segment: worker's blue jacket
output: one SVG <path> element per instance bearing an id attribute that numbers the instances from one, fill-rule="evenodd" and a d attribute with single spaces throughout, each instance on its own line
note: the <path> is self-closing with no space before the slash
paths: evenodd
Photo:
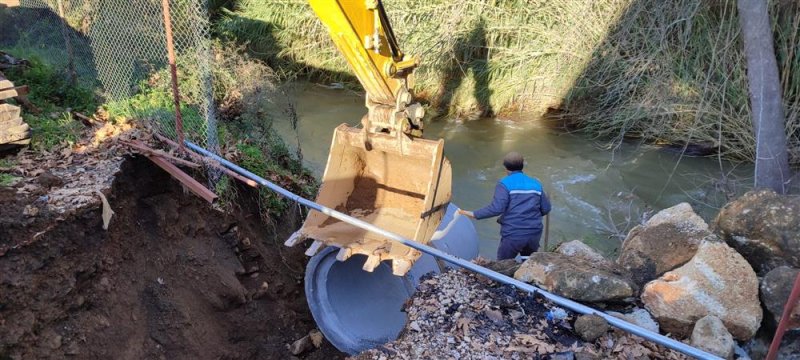
<path id="1" fill-rule="evenodd" d="M 520 171 L 515 171 L 499 181 L 496 186 L 494 196 L 491 204 L 474 212 L 475 219 L 483 219 L 500 215 L 498 221 L 501 225 L 501 237 L 506 238 L 513 238 L 530 236 L 541 232 L 542 226 L 542 217 L 550 212 L 551 205 L 539 181 L 526 175 Z"/>

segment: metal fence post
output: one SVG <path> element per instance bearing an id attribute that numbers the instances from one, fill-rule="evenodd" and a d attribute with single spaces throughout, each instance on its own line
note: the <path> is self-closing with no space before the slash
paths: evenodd
<path id="1" fill-rule="evenodd" d="M 184 147 L 184 138 L 182 117 L 180 105 L 180 98 L 177 79 L 177 68 L 175 58 L 172 28 L 170 11 L 169 0 L 162 0 L 162 4 L 166 37 L 166 44 L 168 52 L 168 59 L 170 70 L 175 110 L 175 127 L 177 138 L 182 151 Z"/>
<path id="2" fill-rule="evenodd" d="M 775 360 L 777 357 L 781 342 L 790 322 L 792 322 L 792 313 L 795 306 L 799 303 L 800 297 L 800 273 L 797 274 L 793 287 L 785 305 L 784 306 L 783 312 L 776 331 L 766 357 L 766 360 Z"/>

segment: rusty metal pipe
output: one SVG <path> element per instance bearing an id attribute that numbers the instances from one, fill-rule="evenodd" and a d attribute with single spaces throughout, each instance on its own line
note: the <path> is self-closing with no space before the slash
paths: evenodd
<path id="1" fill-rule="evenodd" d="M 794 306 L 798 303 L 798 299 L 800 299 L 800 273 L 798 273 L 794 283 L 793 288 L 785 305 L 783 311 L 778 327 L 774 336 L 765 360 L 775 360 L 778 354 L 778 350 L 783 337 L 788 327 Z"/>
<path id="2" fill-rule="evenodd" d="M 162 5 L 164 21 L 164 25 L 166 38 L 166 45 L 168 53 L 168 61 L 170 70 L 172 91 L 175 109 L 175 128 L 179 146 L 180 149 L 183 150 L 184 144 L 184 138 L 182 116 L 180 105 L 180 97 L 177 78 L 177 69 L 174 50 L 173 37 L 169 0 L 162 0 Z"/>

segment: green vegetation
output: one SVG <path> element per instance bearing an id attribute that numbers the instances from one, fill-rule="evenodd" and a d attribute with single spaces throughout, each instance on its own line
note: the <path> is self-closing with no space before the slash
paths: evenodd
<path id="1" fill-rule="evenodd" d="M 30 62 L 30 67 L 16 67 L 9 69 L 4 72 L 7 77 L 16 84 L 23 85 L 28 85 L 30 89 L 29 100 L 42 111 L 38 114 L 33 114 L 28 111 L 23 111 L 23 118 L 31 127 L 34 134 L 31 145 L 34 149 L 50 150 L 66 143 L 75 143 L 83 128 L 81 123 L 73 119 L 70 110 L 88 114 L 93 114 L 99 103 L 93 92 L 79 85 L 73 85 L 68 81 L 66 76 L 43 62 L 37 57 L 28 58 Z"/>
<path id="2" fill-rule="evenodd" d="M 312 196 L 316 191 L 316 182 L 297 157 L 293 155 L 271 126 L 273 120 L 288 114 L 278 99 L 284 96 L 272 81 L 275 77 L 269 68 L 257 61 L 252 60 L 237 48 L 217 42 L 212 46 L 216 61 L 212 68 L 213 86 L 212 93 L 219 117 L 217 127 L 220 152 L 251 171 L 274 181 L 305 196 Z M 163 134 L 174 137 L 174 112 L 170 78 L 167 69 L 161 69 L 152 73 L 138 85 L 139 92 L 129 98 L 104 104 L 103 108 L 112 121 L 120 118 L 143 120 L 153 125 Z M 179 56 L 179 90 L 182 98 L 181 109 L 186 138 L 205 145 L 207 124 L 201 111 L 206 105 L 198 64 L 191 62 L 191 56 Z M 286 200 L 270 191 L 260 188 L 256 197 L 264 220 L 274 220 L 286 211 L 290 205 Z M 216 190 L 222 207 L 232 206 L 242 194 L 231 179 L 223 176 L 216 184 Z"/>
<path id="3" fill-rule="evenodd" d="M 7 187 L 13 185 L 16 181 L 20 179 L 21 178 L 5 173 L 0 173 L 0 187 Z"/>
<path id="4" fill-rule="evenodd" d="M 499 1 L 469 0 L 441 1 L 397 0 L 385 3 L 399 40 L 406 53 L 419 55 L 423 64 L 416 74 L 416 92 L 430 103 L 433 112 L 472 113 L 489 107 L 496 112 L 523 110 L 542 115 L 554 109 L 565 119 L 595 135 L 616 141 L 626 137 L 640 137 L 650 141 L 678 144 L 693 143 L 720 150 L 726 158 L 752 160 L 754 152 L 746 78 L 735 0 L 712 2 L 697 0 L 660 1 L 654 0 L 615 0 L 599 1 L 563 0 L 534 2 L 521 0 Z M 306 75 L 325 81 L 354 81 L 342 57 L 335 50 L 326 31 L 304 0 L 259 1 L 241 0 L 216 23 L 217 33 L 245 44 L 250 52 L 267 60 L 281 76 Z M 800 56 L 796 56 L 800 27 L 800 3 L 788 1 L 771 2 L 777 53 L 783 84 L 792 161 L 800 164 Z"/>

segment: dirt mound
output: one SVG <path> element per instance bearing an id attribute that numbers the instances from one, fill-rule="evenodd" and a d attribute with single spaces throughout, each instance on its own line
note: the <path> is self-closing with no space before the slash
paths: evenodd
<path id="1" fill-rule="evenodd" d="M 288 345 L 307 334 L 315 325 L 306 305 L 302 282 L 305 259 L 300 248 L 284 248 L 281 241 L 300 225 L 296 215 L 281 219 L 279 228 L 268 228 L 260 222 L 258 214 L 245 205 L 231 215 L 216 211 L 184 190 L 165 173 L 143 158 L 132 158 L 123 163 L 121 174 L 115 180 L 108 199 L 115 214 L 107 231 L 102 230 L 101 208 L 93 207 L 65 216 L 41 214 L 28 226 L 9 226 L 33 199 L 9 190 L 0 190 L 1 221 L 0 238 L 36 237 L 36 241 L 10 250 L 0 258 L 0 358 L 100 358 L 141 359 L 145 358 L 244 359 L 290 358 Z M 329 359 L 342 357 L 330 344 L 324 343 L 321 348 L 305 355 L 310 359 Z"/>

